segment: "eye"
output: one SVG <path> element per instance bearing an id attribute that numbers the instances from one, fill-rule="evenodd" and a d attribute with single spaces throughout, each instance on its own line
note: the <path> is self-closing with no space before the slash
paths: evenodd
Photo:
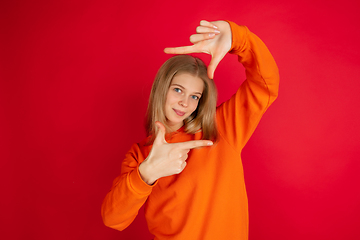
<path id="1" fill-rule="evenodd" d="M 195 95 L 194 95 L 191 97 L 195 100 L 199 100 L 199 97 Z"/>
<path id="2" fill-rule="evenodd" d="M 178 88 L 174 88 L 174 91 L 180 93 L 182 92 L 182 90 Z"/>

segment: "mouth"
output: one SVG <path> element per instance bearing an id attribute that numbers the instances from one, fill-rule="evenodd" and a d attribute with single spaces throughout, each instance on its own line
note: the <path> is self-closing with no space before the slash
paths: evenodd
<path id="1" fill-rule="evenodd" d="M 185 112 L 180 111 L 176 109 L 173 109 L 175 113 L 179 116 L 184 116 L 185 114 Z"/>

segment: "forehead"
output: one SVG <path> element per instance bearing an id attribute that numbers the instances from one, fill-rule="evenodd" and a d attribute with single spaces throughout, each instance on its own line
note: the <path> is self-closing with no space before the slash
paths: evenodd
<path id="1" fill-rule="evenodd" d="M 204 83 L 202 79 L 200 78 L 187 73 L 181 73 L 175 75 L 171 83 L 171 85 L 180 85 L 188 91 L 191 92 L 197 92 L 202 93 L 204 88 Z"/>

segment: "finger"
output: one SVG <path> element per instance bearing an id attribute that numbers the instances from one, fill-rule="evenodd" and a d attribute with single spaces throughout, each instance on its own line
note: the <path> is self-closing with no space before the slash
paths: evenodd
<path id="1" fill-rule="evenodd" d="M 182 161 L 184 161 L 188 158 L 188 154 L 187 153 L 185 154 L 180 154 L 179 159 Z"/>
<path id="2" fill-rule="evenodd" d="M 187 163 L 188 162 L 184 161 L 181 166 L 182 168 L 183 171 L 185 167 L 186 167 Z"/>
<path id="3" fill-rule="evenodd" d="M 164 51 L 165 53 L 170 54 L 184 54 L 195 53 L 199 53 L 200 51 L 193 45 L 191 46 L 176 47 L 172 48 L 165 48 Z"/>
<path id="4" fill-rule="evenodd" d="M 178 173 L 178 174 L 182 172 L 185 168 L 187 164 L 187 163 L 185 160 L 181 165 L 179 170 Z"/>
<path id="5" fill-rule="evenodd" d="M 218 64 L 219 63 L 214 62 L 213 59 L 212 59 L 209 65 L 207 70 L 208 76 L 210 79 L 214 79 L 214 73 L 216 68 Z"/>
<path id="6" fill-rule="evenodd" d="M 156 137 L 154 141 L 154 144 L 158 144 L 159 145 L 165 143 L 166 143 L 165 137 L 166 131 L 165 127 L 161 122 L 157 121 L 155 123 L 157 127 L 157 132 Z"/>
<path id="7" fill-rule="evenodd" d="M 199 33 L 214 33 L 219 34 L 220 32 L 219 30 L 211 27 L 198 26 L 196 29 L 196 32 Z"/>
<path id="8" fill-rule="evenodd" d="M 190 42 L 193 42 L 191 43 L 196 44 L 198 42 L 210 39 L 212 39 L 217 35 L 214 33 L 207 33 L 203 34 L 194 34 L 190 36 Z"/>
<path id="9" fill-rule="evenodd" d="M 184 142 L 178 143 L 174 143 L 181 149 L 192 149 L 202 147 L 209 146 L 213 145 L 213 142 L 209 140 L 193 140 L 191 141 Z"/>
<path id="10" fill-rule="evenodd" d="M 214 73 L 218 65 L 224 56 L 220 56 L 216 55 L 217 56 L 212 56 L 212 58 L 207 69 L 208 75 L 209 78 L 212 79 L 214 78 Z"/>
<path id="11" fill-rule="evenodd" d="M 201 20 L 200 22 L 200 26 L 210 27 L 213 28 L 217 29 L 217 26 L 212 23 L 205 20 Z"/>

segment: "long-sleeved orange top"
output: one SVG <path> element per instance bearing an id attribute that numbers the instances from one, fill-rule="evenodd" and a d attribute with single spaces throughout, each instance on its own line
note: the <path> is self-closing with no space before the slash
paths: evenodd
<path id="1" fill-rule="evenodd" d="M 248 202 L 241 158 L 241 151 L 252 134 L 265 111 L 277 97 L 279 80 L 278 68 L 271 54 L 262 41 L 245 27 L 229 22 L 232 32 L 232 45 L 230 53 L 236 54 L 246 70 L 246 79 L 232 97 L 217 108 L 216 119 L 220 138 L 213 146 L 190 150 L 186 168 L 179 174 L 158 179 L 154 185 L 150 186 L 145 183 L 140 176 L 138 168 L 148 155 L 152 146 L 145 145 L 147 139 L 131 147 L 122 164 L 121 173 L 114 181 L 112 188 L 105 198 L 102 207 L 102 214 L 105 225 L 118 230 L 123 230 L 133 221 L 141 207 L 145 204 L 145 215 L 149 229 L 156 239 L 204 240 L 235 239 L 248 240 Z M 166 140 L 170 143 L 201 139 L 203 133 L 187 134 L 181 129 Z"/>

